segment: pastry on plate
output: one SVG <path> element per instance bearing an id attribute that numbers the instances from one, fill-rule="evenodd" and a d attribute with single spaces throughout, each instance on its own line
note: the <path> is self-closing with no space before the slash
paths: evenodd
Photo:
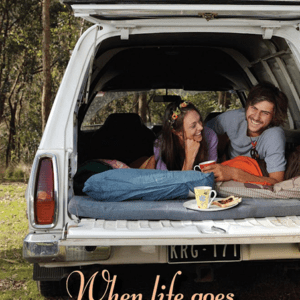
<path id="1" fill-rule="evenodd" d="M 219 199 L 212 202 L 212 205 L 218 206 L 222 208 L 225 208 L 231 206 L 240 202 L 241 202 L 242 199 L 240 197 L 230 196 L 228 197 L 223 199 Z"/>

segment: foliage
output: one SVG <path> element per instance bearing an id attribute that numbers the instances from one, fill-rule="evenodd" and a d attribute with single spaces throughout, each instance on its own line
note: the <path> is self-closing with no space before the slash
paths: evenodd
<path id="1" fill-rule="evenodd" d="M 115 93 L 111 96 L 105 95 L 101 97 L 106 97 L 104 101 L 110 102 L 102 109 L 99 109 L 100 107 L 90 105 L 90 110 L 94 110 L 95 116 L 90 121 L 84 120 L 83 126 L 86 127 L 86 126 L 103 124 L 108 115 L 115 112 L 122 113 L 137 111 L 137 101 L 141 93 L 137 92 L 133 92 L 126 95 Z M 219 92 L 201 92 L 177 90 L 172 90 L 168 91 L 168 95 L 180 95 L 182 100 L 186 100 L 192 102 L 197 107 L 198 107 L 202 115 L 203 119 L 212 111 L 224 111 L 228 109 L 235 109 L 241 107 L 241 103 L 237 100 L 237 96 L 232 93 L 229 95 L 230 105 L 227 109 L 218 104 Z M 153 99 L 155 95 L 166 95 L 166 90 L 154 90 L 147 93 L 146 103 L 147 107 L 147 118 L 146 122 L 150 125 L 157 124 L 162 124 L 164 113 L 166 108 L 169 103 L 158 102 L 154 102 Z M 94 113 L 89 111 L 88 113 L 94 114 Z"/>
<path id="2" fill-rule="evenodd" d="M 31 164 L 38 147 L 42 134 L 41 105 L 43 83 L 42 68 L 42 0 L 7 0 L 1 2 L 0 7 L 0 166 L 15 166 L 20 163 Z M 57 0 L 52 0 L 50 9 L 51 23 L 51 42 L 50 49 L 51 55 L 52 95 L 56 94 L 72 50 L 81 34 L 90 24 L 85 23 L 80 19 L 73 16 L 71 10 L 63 5 Z M 218 106 L 218 96 L 216 92 L 182 94 L 182 98 L 192 101 L 202 112 L 204 118 L 210 111 L 223 109 Z M 137 111 L 137 98 L 133 96 L 126 99 L 124 98 L 108 105 L 106 109 L 94 119 L 95 123 L 103 121 L 109 113 L 117 111 L 126 112 Z M 155 94 L 164 94 L 165 90 L 158 90 L 148 94 L 147 103 L 147 121 L 152 124 L 160 123 L 167 103 L 155 103 L 151 100 Z M 6 174 L 1 174 L 8 180 L 22 177 L 22 173 L 11 175 L 9 169 Z"/>
<path id="3" fill-rule="evenodd" d="M 27 182 L 29 178 L 29 174 L 26 171 L 19 167 L 15 168 L 11 165 L 5 170 L 4 174 L 2 174 L 0 174 L 0 176 L 2 175 L 2 179 L 1 177 L 0 178 L 2 181 L 9 182 Z"/>
<path id="4" fill-rule="evenodd" d="M 42 133 L 41 115 L 42 75 L 42 24 L 41 19 L 42 9 L 41 0 L 8 0 L 1 2 L 0 8 L 0 141 L 1 145 L 0 152 L 0 164 L 8 166 L 20 162 L 30 163 L 37 149 Z M 81 20 L 74 17 L 71 10 L 64 6 L 57 0 L 52 0 L 50 9 L 52 38 L 51 47 L 51 54 L 52 60 L 51 69 L 53 81 L 52 86 L 52 94 L 55 95 L 70 56 L 70 52 L 82 32 L 87 26 Z"/>

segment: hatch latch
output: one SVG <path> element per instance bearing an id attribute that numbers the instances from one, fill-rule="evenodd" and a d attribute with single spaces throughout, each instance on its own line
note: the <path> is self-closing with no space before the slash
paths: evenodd
<path id="1" fill-rule="evenodd" d="M 122 28 L 121 30 L 121 34 L 120 36 L 121 40 L 128 40 L 129 38 L 129 29 L 127 28 Z"/>
<path id="2" fill-rule="evenodd" d="M 281 27 L 279 26 L 273 26 L 271 27 L 262 27 L 263 31 L 263 35 L 262 33 L 263 39 L 271 39 L 274 33 L 274 29 L 279 28 Z"/>
<path id="3" fill-rule="evenodd" d="M 216 13 L 200 13 L 197 15 L 201 16 L 201 17 L 206 19 L 206 21 L 209 21 L 217 17 L 219 15 Z"/>
<path id="4" fill-rule="evenodd" d="M 274 28 L 272 28 L 266 27 L 268 28 L 263 28 L 264 30 L 263 35 L 263 39 L 271 39 L 273 35 Z"/>
<path id="5" fill-rule="evenodd" d="M 116 27 L 116 29 L 118 29 L 120 33 L 120 39 L 123 40 L 128 40 L 129 38 L 131 28 L 132 29 L 136 27 L 135 25 L 129 24 L 117 24 Z M 114 22 L 111 23 L 114 24 Z"/>

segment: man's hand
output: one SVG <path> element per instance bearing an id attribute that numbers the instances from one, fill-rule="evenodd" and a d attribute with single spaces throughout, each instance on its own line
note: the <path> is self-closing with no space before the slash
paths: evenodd
<path id="1" fill-rule="evenodd" d="M 232 167 L 226 166 L 224 166 L 220 164 L 212 164 L 214 165 L 207 166 L 203 168 L 202 172 L 206 173 L 213 172 L 215 177 L 215 181 L 226 181 L 233 180 L 233 174 L 237 169 Z"/>
<path id="2" fill-rule="evenodd" d="M 267 182 L 273 185 L 283 180 L 284 178 L 284 172 L 278 172 L 270 173 L 269 176 L 270 177 L 256 176 L 248 173 L 240 169 L 219 164 L 215 164 L 203 168 L 202 172 L 206 173 L 210 172 L 214 172 L 215 180 L 216 182 L 221 181 L 226 181 L 233 180 L 244 183 L 247 182 L 260 182 L 264 183 Z"/>

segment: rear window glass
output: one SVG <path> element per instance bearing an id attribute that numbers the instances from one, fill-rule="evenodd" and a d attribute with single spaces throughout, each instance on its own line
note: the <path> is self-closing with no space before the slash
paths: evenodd
<path id="1" fill-rule="evenodd" d="M 198 107 L 204 120 L 210 112 L 222 112 L 227 110 L 241 108 L 242 105 L 237 95 L 234 91 L 221 92 L 217 91 L 201 92 L 197 91 L 171 90 L 160 89 L 160 90 L 126 92 L 98 92 L 86 113 L 80 130 L 94 130 L 99 128 L 110 114 L 115 113 L 130 113 L 134 112 L 139 114 L 143 120 L 145 124 L 149 127 L 162 124 L 164 112 L 169 102 L 157 102 L 161 97 L 166 95 L 171 96 L 180 96 L 182 100 L 186 100 L 191 102 Z"/>

